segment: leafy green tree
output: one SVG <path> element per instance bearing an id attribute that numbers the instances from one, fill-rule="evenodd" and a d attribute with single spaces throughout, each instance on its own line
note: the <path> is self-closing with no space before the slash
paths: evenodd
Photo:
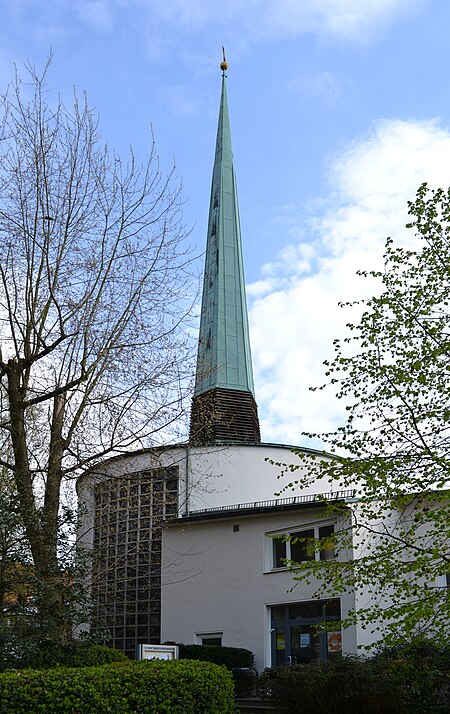
<path id="1" fill-rule="evenodd" d="M 190 371 L 190 346 L 182 323 L 190 307 L 191 263 L 181 211 L 182 203 L 180 184 L 172 171 L 163 175 L 153 142 L 146 163 L 139 165 L 132 153 L 126 162 L 100 143 L 97 115 L 75 97 L 71 108 L 49 94 L 46 85 L 48 65 L 40 75 L 30 66 L 26 83 L 17 77 L 1 99 L 0 132 L 0 466 L 12 477 L 21 523 L 31 555 L 35 576 L 45 592 L 40 605 L 52 609 L 62 601 L 61 591 L 66 572 L 61 563 L 61 545 L 65 532 L 61 509 L 65 484 L 105 457 L 137 447 L 151 446 L 176 423 L 183 411 L 185 375 Z"/>
<path id="2" fill-rule="evenodd" d="M 450 455 L 450 190 L 431 190 L 423 183 L 409 207 L 411 222 L 406 226 L 415 230 L 415 245 L 411 248 L 395 246 L 390 238 L 386 242 L 384 271 L 368 273 L 382 282 L 381 294 L 364 301 L 364 311 L 358 325 L 348 324 L 349 334 L 345 339 L 335 341 L 335 355 L 332 362 L 326 363 L 329 382 L 346 405 L 347 421 L 333 433 L 318 435 L 336 458 L 313 461 L 300 455 L 302 474 L 285 488 L 298 488 L 319 478 L 329 480 L 333 489 L 355 489 L 354 503 L 328 503 L 328 511 L 338 519 L 334 540 L 337 558 L 326 562 L 316 559 L 292 566 L 297 580 L 311 580 L 312 574 L 320 578 L 319 594 L 338 594 L 348 589 L 357 591 L 355 607 L 343 624 L 358 620 L 363 626 L 376 631 L 389 645 L 410 636 L 427 635 L 446 644 L 450 633 Z M 307 547 L 317 551 L 329 545 L 313 541 Z M 298 475 L 298 463 L 287 470 Z"/>

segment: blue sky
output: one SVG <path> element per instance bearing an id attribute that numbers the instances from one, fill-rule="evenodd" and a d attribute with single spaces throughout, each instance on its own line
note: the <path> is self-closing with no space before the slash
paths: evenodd
<path id="1" fill-rule="evenodd" d="M 379 268 L 386 235 L 405 242 L 406 203 L 423 180 L 435 185 L 450 186 L 450 52 L 449 48 L 450 4 L 441 0 L 245 0 L 82 0 L 3 0 L 0 4 L 0 88 L 5 88 L 13 73 L 14 61 L 20 68 L 27 59 L 40 68 L 52 46 L 55 58 L 48 83 L 69 101 L 74 84 L 79 92 L 86 90 L 90 104 L 99 110 L 102 138 L 123 154 L 131 143 L 138 158 L 145 155 L 150 141 L 149 128 L 152 123 L 163 167 L 169 167 L 175 155 L 178 174 L 183 178 L 186 222 L 194 227 L 192 239 L 200 252 L 204 246 L 220 86 L 221 44 L 225 45 L 228 62 L 228 93 L 241 216 L 257 396 L 264 440 L 305 444 L 301 431 L 325 431 L 342 420 L 342 408 L 330 392 L 311 393 L 307 387 L 323 383 L 322 361 L 332 354 L 332 339 L 344 333 L 346 322 L 355 317 L 337 308 L 337 303 L 370 294 L 376 287 L 354 276 L 357 268 Z"/>

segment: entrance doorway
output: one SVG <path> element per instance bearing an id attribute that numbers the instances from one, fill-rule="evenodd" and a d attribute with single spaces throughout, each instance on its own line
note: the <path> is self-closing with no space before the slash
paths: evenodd
<path id="1" fill-rule="evenodd" d="M 315 660 L 326 662 L 331 658 L 341 656 L 342 644 L 340 626 L 330 630 L 330 624 L 334 621 L 339 621 L 341 616 L 340 599 L 332 599 L 325 601 L 312 601 L 271 607 L 272 665 L 277 666 L 305 663 Z M 320 625 L 327 622 L 327 627 L 321 630 Z"/>

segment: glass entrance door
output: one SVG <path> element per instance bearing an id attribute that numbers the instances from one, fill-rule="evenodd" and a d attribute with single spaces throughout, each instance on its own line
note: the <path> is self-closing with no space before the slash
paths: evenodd
<path id="1" fill-rule="evenodd" d="M 329 627 L 320 630 L 320 624 L 340 619 L 340 600 L 331 600 L 327 601 L 315 601 L 271 607 L 272 655 L 272 666 L 283 666 L 310 662 L 316 660 L 327 661 L 330 657 L 341 656 L 341 636 L 340 629 L 329 631 Z"/>
<path id="2" fill-rule="evenodd" d="M 290 628 L 290 655 L 292 664 L 297 664 L 304 663 L 319 659 L 320 655 L 320 636 L 313 624 L 307 625 L 291 625 Z"/>

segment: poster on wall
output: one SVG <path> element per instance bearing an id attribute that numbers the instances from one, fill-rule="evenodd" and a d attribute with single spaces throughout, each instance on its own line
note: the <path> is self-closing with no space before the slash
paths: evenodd
<path id="1" fill-rule="evenodd" d="M 309 648 L 311 645 L 311 638 L 310 633 L 301 633 L 300 636 L 300 648 Z"/>
<path id="2" fill-rule="evenodd" d="M 334 653 L 342 651 L 342 633 L 339 631 L 332 631 L 327 633 L 327 648 L 329 653 Z"/>

